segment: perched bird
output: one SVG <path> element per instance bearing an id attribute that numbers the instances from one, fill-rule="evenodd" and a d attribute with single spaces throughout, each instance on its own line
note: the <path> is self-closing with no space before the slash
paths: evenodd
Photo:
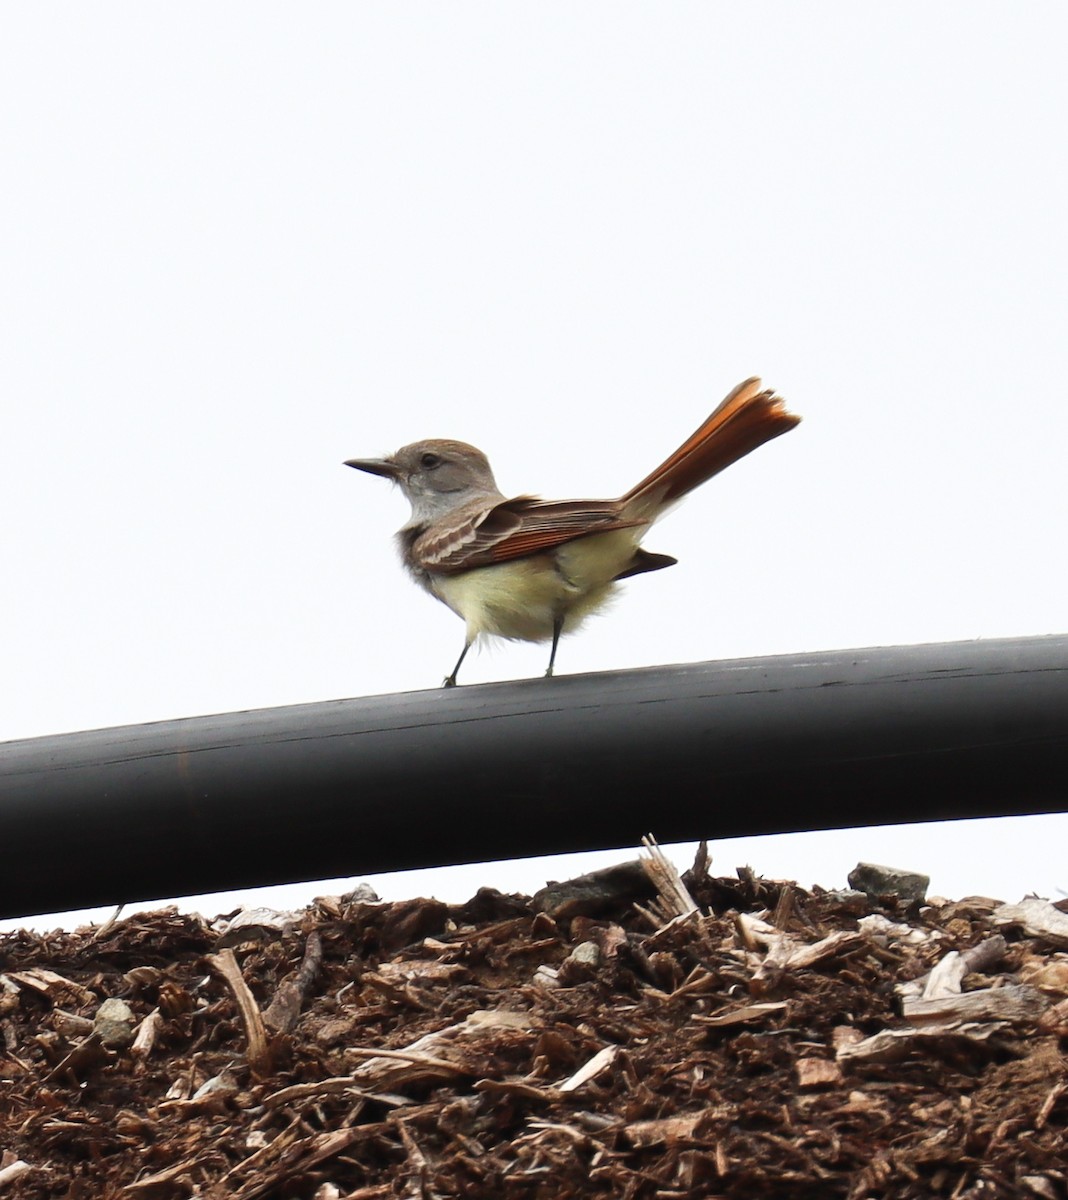
<path id="1" fill-rule="evenodd" d="M 619 499 L 546 501 L 528 495 L 509 499 L 500 492 L 485 454 L 465 442 L 437 439 L 416 442 L 383 459 L 348 459 L 345 465 L 395 481 L 411 503 L 411 518 L 397 535 L 404 564 L 414 580 L 466 621 L 466 643 L 444 686 L 454 686 L 464 657 L 479 634 L 535 642 L 552 640 L 547 676 L 552 675 L 560 633 L 570 632 L 605 603 L 620 579 L 674 565 L 677 559 L 647 551 L 639 545 L 648 528 L 686 494 L 757 447 L 794 427 L 800 419 L 786 410 L 781 399 L 754 377 L 737 386 L 702 424 L 671 456 Z"/>

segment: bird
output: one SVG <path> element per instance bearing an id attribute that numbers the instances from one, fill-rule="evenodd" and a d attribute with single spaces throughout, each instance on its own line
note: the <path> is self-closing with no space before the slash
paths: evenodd
<path id="1" fill-rule="evenodd" d="M 618 499 L 553 501 L 525 494 L 509 499 L 498 488 L 486 454 L 469 444 L 447 439 L 426 439 L 406 446 L 385 458 L 350 458 L 343 465 L 393 481 L 410 501 L 412 515 L 396 536 L 402 560 L 413 580 L 464 620 L 466 628 L 463 650 L 443 686 L 453 687 L 468 651 L 479 636 L 552 643 L 546 677 L 553 676 L 559 639 L 605 605 L 621 580 L 675 565 L 678 559 L 644 549 L 640 543 L 650 527 L 691 491 L 761 445 L 795 427 L 801 419 L 787 410 L 784 401 L 754 376 L 736 386 L 687 440 L 657 467 Z"/>

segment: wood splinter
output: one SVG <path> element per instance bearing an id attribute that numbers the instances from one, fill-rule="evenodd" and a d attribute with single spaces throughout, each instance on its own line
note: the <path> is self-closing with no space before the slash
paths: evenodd
<path id="1" fill-rule="evenodd" d="M 262 1076 L 271 1069 L 271 1051 L 265 1026 L 259 1008 L 245 981 L 233 951 L 228 948 L 216 954 L 207 956 L 206 960 L 215 972 L 226 982 L 234 996 L 244 1025 L 248 1046 L 247 1057 L 250 1068 L 255 1075 Z"/>

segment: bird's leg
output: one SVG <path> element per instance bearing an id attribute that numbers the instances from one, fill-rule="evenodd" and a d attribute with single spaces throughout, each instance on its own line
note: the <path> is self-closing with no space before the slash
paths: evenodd
<path id="1" fill-rule="evenodd" d="M 564 619 L 561 614 L 554 619 L 553 630 L 552 644 L 549 663 L 545 675 L 546 678 L 552 677 L 554 672 L 554 664 L 559 640 L 562 630 Z"/>
<path id="2" fill-rule="evenodd" d="M 466 655 L 472 644 L 472 640 L 467 640 L 451 674 L 444 680 L 443 687 L 447 688 L 457 686 L 457 673 Z"/>

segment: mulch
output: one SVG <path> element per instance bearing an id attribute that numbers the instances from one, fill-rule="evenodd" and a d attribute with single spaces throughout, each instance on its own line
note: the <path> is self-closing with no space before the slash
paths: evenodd
<path id="1" fill-rule="evenodd" d="M 906 905 L 895 897 L 807 889 L 744 871 L 717 879 L 703 854 L 683 878 L 693 908 L 665 899 L 659 877 L 636 865 L 532 898 L 484 890 L 463 906 L 425 899 L 386 904 L 359 894 L 322 900 L 294 914 L 252 913 L 215 921 L 170 910 L 138 914 L 105 929 L 0 935 L 0 1199 L 304 1200 L 466 1197 L 525 1200 L 703 1198 L 1067 1197 L 1068 1193 L 1068 939 L 1061 940 L 1061 909 L 1040 900 L 1012 906 L 982 897 Z"/>

